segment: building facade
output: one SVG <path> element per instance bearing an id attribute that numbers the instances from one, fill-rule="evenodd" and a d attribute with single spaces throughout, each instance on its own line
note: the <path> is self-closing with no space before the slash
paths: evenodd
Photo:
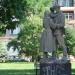
<path id="1" fill-rule="evenodd" d="M 56 0 L 56 4 L 57 2 L 61 7 L 61 12 L 62 10 L 65 15 L 66 20 L 68 23 L 72 23 L 74 26 L 75 20 L 75 0 Z"/>

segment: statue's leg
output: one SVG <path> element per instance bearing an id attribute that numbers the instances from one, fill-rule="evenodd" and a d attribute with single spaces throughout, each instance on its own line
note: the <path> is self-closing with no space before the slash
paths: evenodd
<path id="1" fill-rule="evenodd" d="M 63 49 L 63 57 L 67 57 L 67 48 L 65 44 L 64 37 L 60 34 L 56 36 L 59 46 Z"/>

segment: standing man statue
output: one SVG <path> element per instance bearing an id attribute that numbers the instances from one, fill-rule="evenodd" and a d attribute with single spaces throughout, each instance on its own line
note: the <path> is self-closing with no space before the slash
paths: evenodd
<path id="1" fill-rule="evenodd" d="M 43 25 L 45 29 L 42 34 L 41 41 L 41 47 L 43 51 L 44 49 L 44 55 L 47 56 L 47 53 L 50 52 L 52 53 L 52 57 L 56 57 L 55 54 L 55 52 L 58 47 L 59 44 L 59 47 L 63 49 L 63 59 L 66 59 L 67 57 L 67 49 L 65 43 L 64 38 L 63 34 L 64 36 L 64 32 L 65 20 L 64 14 L 60 11 L 60 6 L 58 5 L 56 5 L 50 8 L 51 13 L 50 13 L 47 11 L 45 12 L 44 17 Z"/>
<path id="2" fill-rule="evenodd" d="M 53 36 L 54 36 L 56 41 L 56 45 L 60 45 L 58 46 L 63 49 L 63 59 L 67 59 L 67 48 L 65 44 L 64 37 L 65 28 L 64 30 L 65 22 L 65 18 L 64 14 L 60 11 L 60 6 L 58 5 L 56 5 L 50 8 L 51 12 L 50 15 L 50 19 L 52 19 L 52 22 L 49 23 L 51 23 L 50 26 L 52 30 L 53 34 Z"/>

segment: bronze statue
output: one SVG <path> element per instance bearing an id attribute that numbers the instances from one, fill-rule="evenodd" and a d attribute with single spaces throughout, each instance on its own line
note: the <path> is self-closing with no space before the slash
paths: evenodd
<path id="1" fill-rule="evenodd" d="M 48 52 L 52 52 L 52 57 L 54 57 L 55 56 L 56 58 L 55 53 L 55 52 L 58 47 L 59 44 L 59 47 L 63 49 L 63 58 L 66 59 L 67 57 L 67 50 L 64 39 L 64 30 L 65 22 L 65 18 L 64 14 L 60 11 L 60 6 L 58 5 L 56 5 L 50 8 L 51 13 L 50 11 L 50 14 L 47 10 L 44 15 L 43 25 L 45 29 L 44 30 L 42 34 L 41 41 L 41 47 L 43 51 L 44 49 L 44 53 L 47 54 Z"/>
<path id="2" fill-rule="evenodd" d="M 43 51 L 46 57 L 47 55 L 47 53 L 50 52 L 54 52 L 56 49 L 55 38 L 53 36 L 52 31 L 50 27 L 50 13 L 47 11 L 45 11 L 44 15 L 43 24 L 44 30 L 41 37 L 41 48 Z"/>

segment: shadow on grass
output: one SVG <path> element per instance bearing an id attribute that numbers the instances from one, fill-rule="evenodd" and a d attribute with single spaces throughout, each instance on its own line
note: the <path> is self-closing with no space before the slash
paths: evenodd
<path id="1" fill-rule="evenodd" d="M 27 69 L 29 70 L 0 70 L 0 75 L 38 75 L 40 74 L 36 74 L 36 70 L 32 69 L 33 70 L 29 69 L 31 70 Z M 72 69 L 72 75 L 75 75 L 75 69 Z"/>
<path id="2" fill-rule="evenodd" d="M 0 75 L 36 75 L 36 71 L 34 70 L 0 70 Z"/>
<path id="3" fill-rule="evenodd" d="M 75 75 L 75 69 L 72 69 L 72 75 Z"/>

